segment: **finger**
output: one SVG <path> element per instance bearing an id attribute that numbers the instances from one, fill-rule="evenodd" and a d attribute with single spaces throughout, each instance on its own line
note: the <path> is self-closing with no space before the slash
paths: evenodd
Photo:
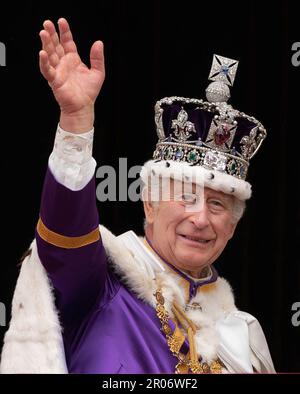
<path id="1" fill-rule="evenodd" d="M 43 24 L 44 29 L 47 31 L 49 35 L 54 47 L 57 54 L 59 58 L 62 58 L 64 55 L 64 50 L 59 40 L 59 36 L 58 35 L 55 27 L 52 21 L 48 20 L 46 20 Z"/>
<path id="2" fill-rule="evenodd" d="M 39 53 L 39 60 L 40 70 L 45 79 L 51 84 L 54 81 L 56 73 L 55 69 L 51 66 L 47 52 L 45 50 L 41 50 Z"/>
<path id="3" fill-rule="evenodd" d="M 66 54 L 67 53 L 77 53 L 77 49 L 74 41 L 73 40 L 72 34 L 68 23 L 66 19 L 62 18 L 60 18 L 58 22 L 60 39 L 60 42 Z"/>
<path id="4" fill-rule="evenodd" d="M 101 41 L 97 41 L 91 46 L 90 57 L 91 69 L 93 70 L 100 71 L 104 73 L 105 71 L 104 52 L 104 47 L 102 42 Z"/>
<path id="5" fill-rule="evenodd" d="M 48 53 L 47 54 L 49 59 L 50 64 L 54 67 L 56 67 L 59 62 L 59 58 L 57 54 L 54 46 L 49 34 L 46 30 L 41 30 L 39 34 L 42 42 L 43 50 Z"/>

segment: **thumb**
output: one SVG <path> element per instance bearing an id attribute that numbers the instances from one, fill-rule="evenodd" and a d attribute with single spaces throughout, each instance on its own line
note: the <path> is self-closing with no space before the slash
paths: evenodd
<path id="1" fill-rule="evenodd" d="M 91 69 L 96 71 L 105 72 L 104 55 L 104 47 L 102 42 L 101 41 L 97 41 L 92 45 L 90 53 L 90 59 Z"/>

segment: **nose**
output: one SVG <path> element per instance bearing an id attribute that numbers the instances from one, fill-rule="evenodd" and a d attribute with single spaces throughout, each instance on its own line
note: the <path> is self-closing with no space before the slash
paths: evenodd
<path id="1" fill-rule="evenodd" d="M 202 229 L 210 225 L 209 216 L 209 214 L 207 209 L 206 206 L 204 206 L 200 209 L 192 213 L 190 217 L 190 220 L 197 228 Z"/>

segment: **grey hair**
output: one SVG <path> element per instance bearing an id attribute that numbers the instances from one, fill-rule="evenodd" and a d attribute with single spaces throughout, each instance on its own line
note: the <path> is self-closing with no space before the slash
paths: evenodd
<path id="1" fill-rule="evenodd" d="M 232 212 L 233 219 L 234 223 L 238 223 L 239 221 L 242 217 L 245 211 L 246 207 L 246 202 L 235 197 L 234 198 Z"/>

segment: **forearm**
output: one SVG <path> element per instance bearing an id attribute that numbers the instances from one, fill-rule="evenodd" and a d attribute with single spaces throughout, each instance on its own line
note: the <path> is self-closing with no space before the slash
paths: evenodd
<path id="1" fill-rule="evenodd" d="M 89 309 L 103 288 L 106 277 L 106 257 L 99 232 L 99 219 L 96 205 L 95 182 L 94 177 L 95 161 L 92 157 L 93 130 L 80 136 L 76 136 L 58 128 L 53 151 L 49 159 L 49 167 L 46 174 L 41 201 L 40 218 L 37 226 L 36 235 L 39 256 L 56 291 L 57 305 L 65 322 L 73 318 L 78 318 Z M 75 310 L 75 315 L 71 316 Z"/>
<path id="2" fill-rule="evenodd" d="M 58 182 L 54 174 L 49 167 L 45 177 L 40 209 L 40 220 L 46 228 L 55 233 L 63 235 L 67 237 L 81 237 L 85 236 L 96 229 L 98 229 L 99 223 L 98 213 L 96 205 L 95 192 L 95 181 L 93 177 L 83 189 L 74 191 Z M 69 179 L 65 177 L 65 182 L 73 183 L 73 178 Z"/>

